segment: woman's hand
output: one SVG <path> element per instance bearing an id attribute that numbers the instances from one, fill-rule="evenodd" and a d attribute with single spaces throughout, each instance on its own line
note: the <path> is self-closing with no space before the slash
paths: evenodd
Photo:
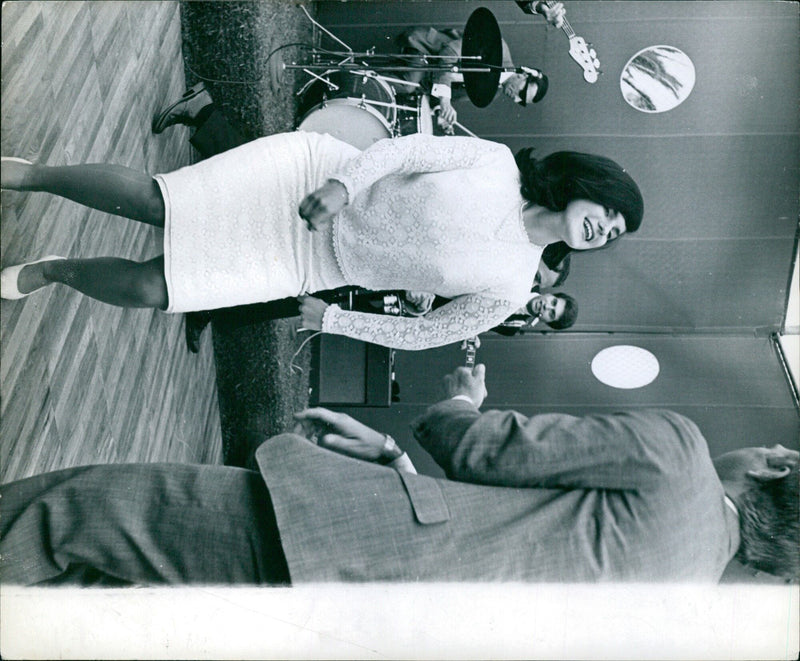
<path id="1" fill-rule="evenodd" d="M 346 206 L 348 194 L 344 185 L 340 182 L 333 180 L 328 180 L 324 185 L 304 198 L 299 207 L 299 215 L 306 221 L 309 231 L 316 231 L 331 222 L 332 218 Z"/>
<path id="2" fill-rule="evenodd" d="M 311 296 L 299 296 L 297 300 L 301 303 L 299 307 L 302 320 L 302 326 L 304 329 L 317 331 L 322 329 L 322 322 L 325 311 L 329 305 L 322 300 Z"/>

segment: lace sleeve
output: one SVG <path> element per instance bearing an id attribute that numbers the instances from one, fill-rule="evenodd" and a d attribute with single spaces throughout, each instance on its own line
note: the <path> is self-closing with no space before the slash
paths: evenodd
<path id="1" fill-rule="evenodd" d="M 470 137 L 436 136 L 421 134 L 412 134 L 398 138 L 380 140 L 348 162 L 342 170 L 331 177 L 346 186 L 349 201 L 357 194 L 385 176 L 391 174 L 408 174 L 472 168 L 486 163 L 506 153 L 513 159 L 508 148 L 502 144 Z"/>
<path id="2" fill-rule="evenodd" d="M 345 311 L 334 305 L 329 306 L 324 314 L 322 328 L 324 332 L 344 335 L 356 339 L 402 350 L 421 350 L 453 343 L 476 335 L 498 324 L 518 307 L 512 302 L 475 294 L 458 297 L 449 303 L 423 317 L 413 318 Z"/>

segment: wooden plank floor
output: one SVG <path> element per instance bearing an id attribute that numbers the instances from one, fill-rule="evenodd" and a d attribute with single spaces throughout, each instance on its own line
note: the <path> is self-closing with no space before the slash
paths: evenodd
<path id="1" fill-rule="evenodd" d="M 20 301 L 2 301 L 0 313 L 0 481 L 5 482 L 49 470 L 85 464 L 138 461 L 221 462 L 220 429 L 210 332 L 204 338 L 199 356 L 185 351 L 181 316 L 143 310 L 124 310 L 96 302 L 59 285 Z M 50 164 L 112 162 L 154 173 L 172 170 L 193 160 L 186 127 L 175 127 L 156 137 L 149 131 L 153 113 L 184 90 L 179 4 L 175 2 L 93 2 L 4 2 L 2 6 L 2 153 Z M 161 253 L 162 231 L 138 223 L 88 209 L 46 194 L 2 192 L 2 265 L 7 266 L 48 254 L 83 257 L 108 255 L 143 260 Z"/>

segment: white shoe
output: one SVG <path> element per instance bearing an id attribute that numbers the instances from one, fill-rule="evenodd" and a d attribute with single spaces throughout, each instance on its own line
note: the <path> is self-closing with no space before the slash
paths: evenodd
<path id="1" fill-rule="evenodd" d="M 63 257 L 51 255 L 38 260 L 17 265 L 5 268 L 0 271 L 0 298 L 10 300 L 17 300 L 25 297 L 41 288 L 41 287 L 31 292 L 25 293 L 20 292 L 18 286 L 18 281 L 19 275 L 24 267 L 42 262 L 55 260 L 66 259 Z"/>
<path id="2" fill-rule="evenodd" d="M 26 159 L 15 157 L 0 157 L 0 167 L 5 166 L 6 163 L 20 163 L 25 164 L 32 165 L 32 163 Z M 1 190 L 7 190 L 6 188 Z"/>

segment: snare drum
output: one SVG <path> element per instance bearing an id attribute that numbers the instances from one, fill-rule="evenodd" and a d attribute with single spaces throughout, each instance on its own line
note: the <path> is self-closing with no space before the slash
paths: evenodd
<path id="1" fill-rule="evenodd" d="M 308 113 L 299 125 L 298 130 L 320 133 L 326 133 L 361 150 L 366 149 L 379 140 L 391 137 L 391 132 L 383 116 L 378 113 L 370 107 L 362 107 L 352 103 L 347 99 L 332 99 L 323 106 Z"/>
<path id="2" fill-rule="evenodd" d="M 410 109 L 409 106 L 414 103 L 413 99 L 409 99 L 409 103 L 399 103 L 397 113 L 397 133 L 402 136 L 414 133 L 433 134 L 433 112 L 431 108 L 429 96 L 425 95 L 419 95 L 416 100 L 416 109 Z"/>
<path id="3" fill-rule="evenodd" d="M 299 113 L 303 118 L 326 103 L 333 99 L 357 99 L 352 103 L 360 103 L 375 110 L 385 118 L 388 128 L 395 124 L 396 119 L 395 96 L 389 84 L 379 78 L 349 71 L 330 69 L 320 76 L 332 84 L 326 84 L 323 80 L 318 80 L 311 84 L 301 98 L 299 109 Z"/>

